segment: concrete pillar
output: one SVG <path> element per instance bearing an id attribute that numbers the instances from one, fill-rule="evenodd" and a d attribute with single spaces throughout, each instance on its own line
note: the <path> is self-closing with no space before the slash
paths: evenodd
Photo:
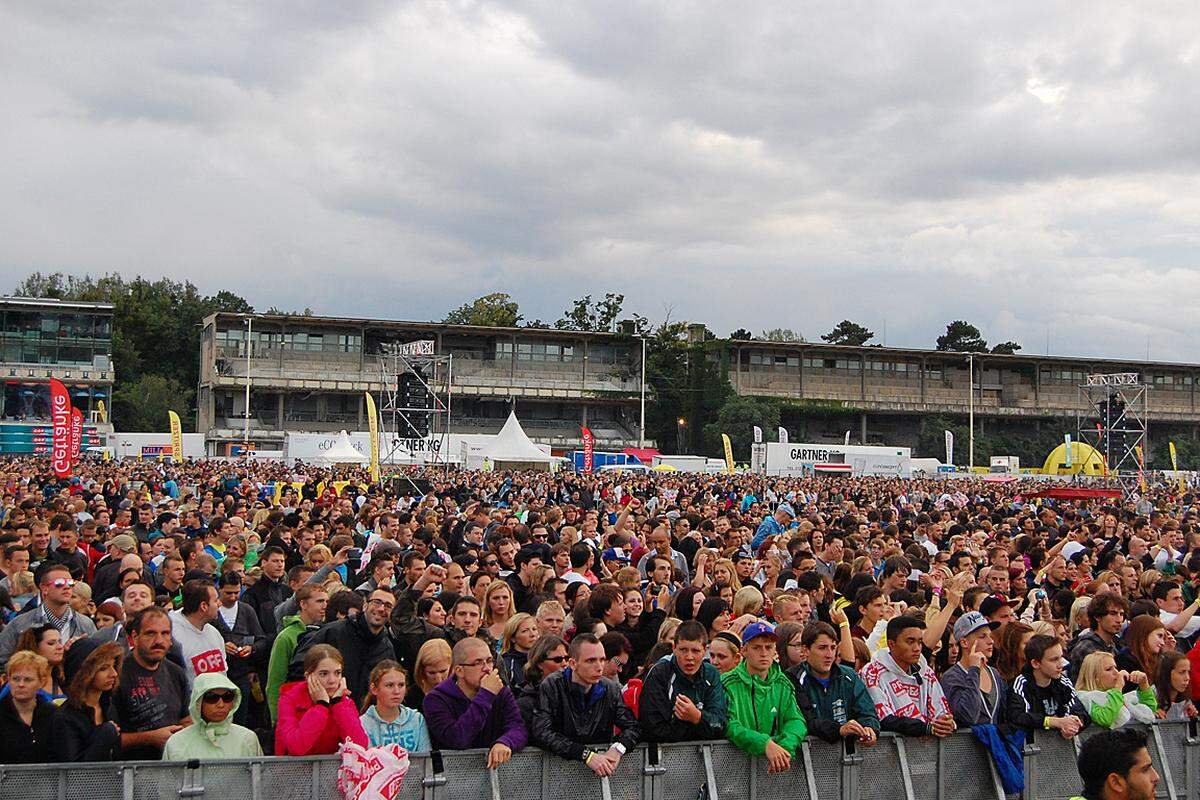
<path id="1" fill-rule="evenodd" d="M 588 425 L 588 407 L 586 403 L 581 405 L 581 422 L 582 426 L 587 427 Z"/>
<path id="2" fill-rule="evenodd" d="M 867 443 L 867 413 L 862 413 L 860 419 L 860 440 L 861 444 L 866 445 Z"/>
<path id="3" fill-rule="evenodd" d="M 278 394 L 277 401 L 277 430 L 283 430 L 285 421 L 285 396 L 282 391 Z"/>
<path id="4" fill-rule="evenodd" d="M 356 406 L 357 417 L 356 430 L 363 430 L 364 416 L 365 397 L 359 394 Z"/>

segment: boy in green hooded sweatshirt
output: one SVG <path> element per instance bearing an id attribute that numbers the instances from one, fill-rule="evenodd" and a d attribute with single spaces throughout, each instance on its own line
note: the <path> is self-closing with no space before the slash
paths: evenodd
<path id="1" fill-rule="evenodd" d="M 726 736 L 737 746 L 752 755 L 767 757 L 769 774 L 789 770 L 792 756 L 805 737 L 807 729 L 790 680 L 775 661 L 777 638 L 773 627 L 767 622 L 754 622 L 746 627 L 742 636 L 742 660 L 737 667 L 722 676 L 728 702 L 728 721 Z"/>
<path id="2" fill-rule="evenodd" d="M 241 701 L 241 692 L 222 671 L 198 674 L 193 684 L 190 705 L 192 724 L 170 736 L 163 750 L 163 761 L 205 760 L 260 757 L 263 753 L 258 739 L 253 731 L 233 723 L 232 719 Z"/>

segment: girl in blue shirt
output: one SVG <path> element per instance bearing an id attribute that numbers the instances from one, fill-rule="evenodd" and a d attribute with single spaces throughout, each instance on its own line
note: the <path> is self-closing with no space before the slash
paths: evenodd
<path id="1" fill-rule="evenodd" d="M 370 676 L 367 706 L 360 719 L 372 747 L 397 744 L 409 752 L 427 752 L 431 750 L 430 738 L 424 718 L 420 712 L 402 705 L 407 689 L 407 674 L 399 664 L 392 660 L 383 660 L 374 667 Z"/>

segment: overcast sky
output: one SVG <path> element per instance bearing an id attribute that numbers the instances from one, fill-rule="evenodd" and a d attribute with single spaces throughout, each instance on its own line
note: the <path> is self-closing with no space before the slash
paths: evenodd
<path id="1" fill-rule="evenodd" d="M 0 289 L 7 290 L 31 270 L 166 275 L 241 293 L 260 309 L 311 307 L 319 313 L 429 320 L 486 291 L 513 293 L 527 317 L 552 321 L 577 295 L 623 292 L 630 311 L 706 322 L 717 333 L 788 326 L 813 340 L 845 317 L 865 323 L 893 345 L 930 346 L 950 318 L 973 320 L 991 343 L 1015 338 L 1031 351 L 1097 355 L 1200 361 L 1193 314 L 1200 305 L 1200 134 L 1200 8 L 1186 3 L 803 3 L 563 2 L 78 2 L 2 0 L 0 9 Z"/>

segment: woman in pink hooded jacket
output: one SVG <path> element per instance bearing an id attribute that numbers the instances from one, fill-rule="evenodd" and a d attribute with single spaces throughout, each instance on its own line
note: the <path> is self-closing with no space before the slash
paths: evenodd
<path id="1" fill-rule="evenodd" d="M 334 754 L 344 740 L 349 739 L 365 747 L 369 747 L 369 740 L 363 728 L 355 705 L 348 693 L 346 681 L 342 676 L 343 658 L 336 648 L 324 644 L 313 646 L 303 661 L 305 679 L 281 687 L 274 754 L 300 756 Z"/>

